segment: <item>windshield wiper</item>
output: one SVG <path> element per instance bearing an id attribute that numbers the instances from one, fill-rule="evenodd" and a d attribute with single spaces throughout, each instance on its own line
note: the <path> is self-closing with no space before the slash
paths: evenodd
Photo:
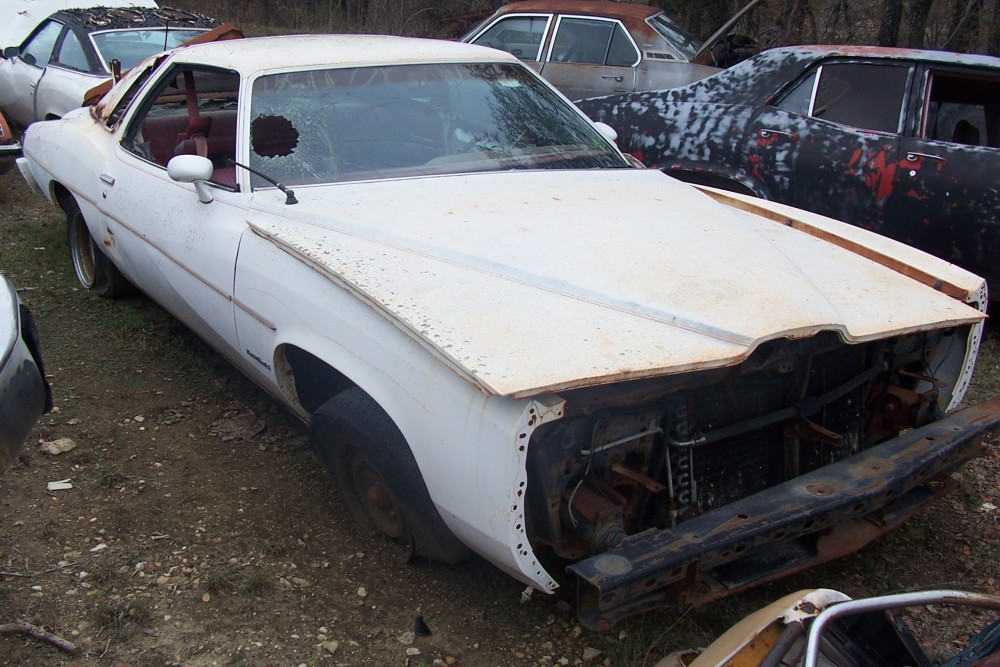
<path id="1" fill-rule="evenodd" d="M 293 191 L 267 175 L 246 165 L 239 163 L 232 159 L 227 157 L 225 160 L 226 164 L 230 164 L 244 169 L 253 174 L 262 178 L 276 187 L 286 195 L 285 205 L 293 205 L 298 203 Z"/>

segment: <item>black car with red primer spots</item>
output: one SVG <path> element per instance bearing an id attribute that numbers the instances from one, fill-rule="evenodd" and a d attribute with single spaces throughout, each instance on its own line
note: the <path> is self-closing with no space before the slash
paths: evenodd
<path id="1" fill-rule="evenodd" d="M 1000 295 L 1000 180 L 1000 58 L 918 50 L 849 46 L 803 46 L 772 49 L 715 76 L 672 90 L 594 98 L 577 103 L 591 118 L 608 123 L 618 132 L 618 145 L 647 165 L 683 180 L 750 194 L 827 215 L 895 238 L 986 277 L 994 295 Z"/>

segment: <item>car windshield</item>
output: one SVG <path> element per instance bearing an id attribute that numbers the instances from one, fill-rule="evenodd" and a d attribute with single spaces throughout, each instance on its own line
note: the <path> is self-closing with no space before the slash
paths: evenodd
<path id="1" fill-rule="evenodd" d="M 123 71 L 131 68 L 149 56 L 175 47 L 196 37 L 206 30 L 193 29 L 141 28 L 143 29 L 114 30 L 92 33 L 91 37 L 103 62 L 108 66 L 113 58 L 119 60 Z"/>
<path id="2" fill-rule="evenodd" d="M 702 41 L 684 30 L 664 13 L 660 13 L 647 19 L 647 23 L 656 30 L 659 34 L 679 51 L 687 60 L 691 60 L 699 51 L 702 46 Z"/>
<path id="3" fill-rule="evenodd" d="M 573 107 L 517 63 L 481 63 L 477 64 L 426 64 L 311 70 L 260 76 L 253 84 L 250 116 L 251 166 L 286 184 L 312 184 L 400 177 L 520 169 L 571 169 L 628 167 L 622 156 Z M 253 187 L 268 187 L 267 183 L 254 176 Z"/>

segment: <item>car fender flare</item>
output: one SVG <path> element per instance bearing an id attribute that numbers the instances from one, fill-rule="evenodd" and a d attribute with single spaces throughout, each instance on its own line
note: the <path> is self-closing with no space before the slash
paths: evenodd
<path id="1" fill-rule="evenodd" d="M 769 200 L 770 196 L 766 187 L 756 179 L 744 172 L 728 172 L 702 166 L 680 165 L 671 165 L 660 170 L 665 174 L 691 184 L 698 185 L 704 185 L 759 198 Z"/>

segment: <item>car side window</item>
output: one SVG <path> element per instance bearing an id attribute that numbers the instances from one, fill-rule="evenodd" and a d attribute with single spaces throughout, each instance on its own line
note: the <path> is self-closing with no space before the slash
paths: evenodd
<path id="1" fill-rule="evenodd" d="M 809 75 L 798 83 L 791 91 L 786 94 L 776 106 L 788 112 L 804 115 L 808 115 L 810 110 L 817 77 L 817 71 L 812 71 Z"/>
<path id="2" fill-rule="evenodd" d="M 503 50 L 517 57 L 522 60 L 534 62 L 540 59 L 541 47 L 550 16 L 514 16 L 501 19 L 474 40 L 474 44 Z"/>
<path id="3" fill-rule="evenodd" d="M 616 23 L 605 65 L 609 66 L 626 67 L 630 67 L 638 64 L 640 55 L 632 41 L 622 25 Z"/>
<path id="4" fill-rule="evenodd" d="M 163 167 L 175 156 L 184 154 L 197 155 L 210 159 L 215 167 L 212 181 L 235 188 L 235 167 L 228 161 L 236 159 L 236 145 L 237 105 L 240 79 L 238 74 L 228 70 L 176 67 L 166 74 L 149 98 L 153 101 L 129 123 L 124 144 L 127 150 Z"/>
<path id="5" fill-rule="evenodd" d="M 63 24 L 49 20 L 27 40 L 20 51 L 20 58 L 25 62 L 41 68 L 46 66 L 50 60 L 58 37 L 63 28 Z"/>
<path id="6" fill-rule="evenodd" d="M 76 34 L 68 30 L 60 46 L 57 54 L 53 62 L 61 66 L 66 68 L 84 72 L 89 72 L 90 68 L 86 53 L 82 44 Z"/>
<path id="7" fill-rule="evenodd" d="M 621 25 L 614 21 L 590 19 L 574 17 L 563 17 L 559 22 L 550 57 L 551 61 L 579 64 L 630 66 L 637 62 L 638 54 Z"/>
<path id="8" fill-rule="evenodd" d="M 900 132 L 905 90 L 911 68 L 903 64 L 831 63 L 820 67 L 817 74 L 819 78 L 815 91 L 811 112 L 812 116 L 833 122 L 863 129 L 891 133 Z"/>
<path id="9" fill-rule="evenodd" d="M 1000 76 L 932 71 L 929 76 L 925 106 L 926 116 L 919 135 L 924 138 L 972 146 L 983 146 L 1000 148 Z"/>

